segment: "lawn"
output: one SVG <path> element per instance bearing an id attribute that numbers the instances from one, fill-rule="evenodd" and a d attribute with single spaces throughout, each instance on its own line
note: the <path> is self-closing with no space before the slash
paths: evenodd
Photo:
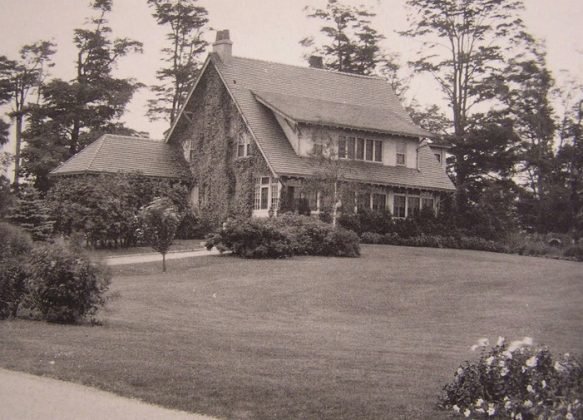
<path id="1" fill-rule="evenodd" d="M 439 418 L 446 415 L 433 407 L 441 388 L 462 361 L 478 357 L 468 349 L 480 337 L 517 339 L 527 335 L 559 352 L 583 353 L 583 264 L 574 262 L 469 251 L 365 245 L 360 259 L 298 257 L 288 260 L 253 261 L 224 256 L 170 261 L 167 276 L 160 273 L 159 263 L 115 267 L 112 289 L 115 298 L 101 315 L 103 326 L 62 326 L 24 320 L 0 322 L 0 363 L 2 367 L 79 382 L 166 406 L 226 418 Z"/>

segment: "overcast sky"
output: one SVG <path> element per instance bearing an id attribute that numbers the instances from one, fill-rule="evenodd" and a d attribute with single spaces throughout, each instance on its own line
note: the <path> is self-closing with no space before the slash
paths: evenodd
<path id="1" fill-rule="evenodd" d="M 317 22 L 305 18 L 303 7 L 307 4 L 318 6 L 325 6 L 326 0 L 199 0 L 199 4 L 207 8 L 211 27 L 217 29 L 230 29 L 234 55 L 292 64 L 305 65 L 302 56 L 304 52 L 298 43 L 300 39 L 317 31 Z M 72 42 L 73 29 L 81 26 L 92 11 L 88 8 L 89 0 L 0 0 L 0 55 L 16 57 L 20 46 L 42 39 L 51 39 L 58 44 L 58 52 L 55 58 L 56 66 L 52 71 L 53 76 L 68 79 L 72 77 L 75 52 Z M 547 40 L 548 60 L 556 77 L 560 78 L 559 71 L 565 69 L 583 81 L 583 0 L 525 0 L 526 8 L 524 17 L 529 30 L 538 37 Z M 122 59 L 116 74 L 126 77 L 131 76 L 146 84 L 155 84 L 155 72 L 160 66 L 160 50 L 165 42 L 165 28 L 159 27 L 151 16 L 146 0 L 114 0 L 114 8 L 109 17 L 114 36 L 132 38 L 144 42 L 144 54 Z M 370 5 L 378 13 L 374 27 L 386 36 L 385 48 L 401 53 L 403 63 L 412 58 L 416 47 L 415 41 L 404 40 L 393 32 L 407 28 L 404 0 L 361 0 L 352 3 Z M 146 101 L 150 95 L 146 88 L 135 96 L 124 119 L 131 128 L 149 132 L 151 137 L 160 139 L 168 124 L 161 122 L 151 123 L 144 117 Z M 439 99 L 439 93 L 434 85 L 416 82 L 412 93 L 420 103 L 430 103 Z M 212 42 L 216 33 L 209 31 L 206 38 Z M 4 150 L 14 151 L 12 144 Z"/>

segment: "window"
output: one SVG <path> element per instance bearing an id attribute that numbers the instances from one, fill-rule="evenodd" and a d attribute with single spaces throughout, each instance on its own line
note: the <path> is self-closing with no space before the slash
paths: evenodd
<path id="1" fill-rule="evenodd" d="M 317 156 L 319 156 L 323 155 L 323 145 L 321 144 L 314 144 L 313 147 L 313 154 Z"/>
<path id="2" fill-rule="evenodd" d="M 378 140 L 377 140 L 375 141 L 374 142 L 374 160 L 377 162 L 382 162 L 382 141 Z"/>
<path id="3" fill-rule="evenodd" d="M 418 197 L 409 196 L 408 198 L 407 196 L 407 217 L 414 217 L 419 215 L 420 207 L 420 198 Z"/>
<path id="4" fill-rule="evenodd" d="M 441 163 L 441 154 L 439 153 L 434 154 L 435 158 L 436 156 L 437 161 Z"/>
<path id="5" fill-rule="evenodd" d="M 241 158 L 245 157 L 250 156 L 250 147 L 249 138 L 248 136 L 244 134 L 240 134 L 237 140 L 237 149 L 236 154 L 237 158 Z"/>
<path id="6" fill-rule="evenodd" d="M 340 159 L 361 160 L 382 162 L 382 141 L 378 140 L 372 140 L 361 138 L 348 137 L 340 136 L 338 143 L 338 156 Z"/>
<path id="7" fill-rule="evenodd" d="M 432 210 L 434 210 L 434 199 L 432 198 L 422 198 L 421 201 L 421 208 L 424 209 L 428 208 Z"/>
<path id="8" fill-rule="evenodd" d="M 365 160 L 372 161 L 373 159 L 373 144 L 374 144 L 372 140 L 366 140 L 365 156 Z"/>
<path id="9" fill-rule="evenodd" d="M 373 199 L 372 206 L 373 210 L 384 211 L 386 208 L 386 194 L 376 193 L 374 193 L 372 199 Z"/>
<path id="10" fill-rule="evenodd" d="M 405 166 L 406 164 L 406 143 L 404 142 L 399 142 L 398 144 L 397 142 L 396 157 L 396 164 L 401 166 Z"/>
<path id="11" fill-rule="evenodd" d="M 356 142 L 356 159 L 359 160 L 364 160 L 364 146 L 365 140 L 361 138 L 358 138 Z"/>
<path id="12" fill-rule="evenodd" d="M 277 178 L 272 178 L 271 181 L 271 208 L 275 211 L 279 206 L 279 183 Z"/>
<path id="13" fill-rule="evenodd" d="M 362 209 L 370 209 L 370 194 L 368 193 L 359 193 L 357 199 L 357 209 L 361 210 Z"/>
<path id="14" fill-rule="evenodd" d="M 395 195 L 394 197 L 393 208 L 393 215 L 396 217 L 405 217 L 406 215 L 406 197 L 402 195 Z"/>
<path id="15" fill-rule="evenodd" d="M 338 144 L 338 157 L 341 159 L 345 159 L 347 156 L 347 142 L 345 137 L 341 136 L 339 139 Z"/>
<path id="16" fill-rule="evenodd" d="M 269 203 L 270 178 L 271 177 L 262 177 L 257 179 L 255 193 L 254 210 L 267 210 Z"/>

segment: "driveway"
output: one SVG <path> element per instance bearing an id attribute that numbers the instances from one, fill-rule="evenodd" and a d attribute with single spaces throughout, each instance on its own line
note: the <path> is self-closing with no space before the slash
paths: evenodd
<path id="1" fill-rule="evenodd" d="M 210 420 L 214 418 L 165 408 L 148 404 L 138 400 L 125 398 L 93 388 L 81 385 L 23 373 L 0 369 L 0 420 L 24 419 L 28 420 L 45 419 L 73 420 L 104 419 L 110 420 L 121 419 L 130 419 Z"/>

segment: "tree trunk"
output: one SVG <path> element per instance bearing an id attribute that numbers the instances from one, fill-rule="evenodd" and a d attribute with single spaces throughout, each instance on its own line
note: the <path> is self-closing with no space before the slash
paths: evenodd
<path id="1" fill-rule="evenodd" d="M 163 272 L 164 274 L 166 271 L 166 266 L 165 255 L 167 254 L 163 253 L 162 252 Z"/>
<path id="2" fill-rule="evenodd" d="M 14 190 L 18 193 L 19 187 L 20 158 L 21 152 L 22 137 L 23 115 L 19 112 L 16 116 L 16 134 L 15 157 L 14 180 Z"/>

